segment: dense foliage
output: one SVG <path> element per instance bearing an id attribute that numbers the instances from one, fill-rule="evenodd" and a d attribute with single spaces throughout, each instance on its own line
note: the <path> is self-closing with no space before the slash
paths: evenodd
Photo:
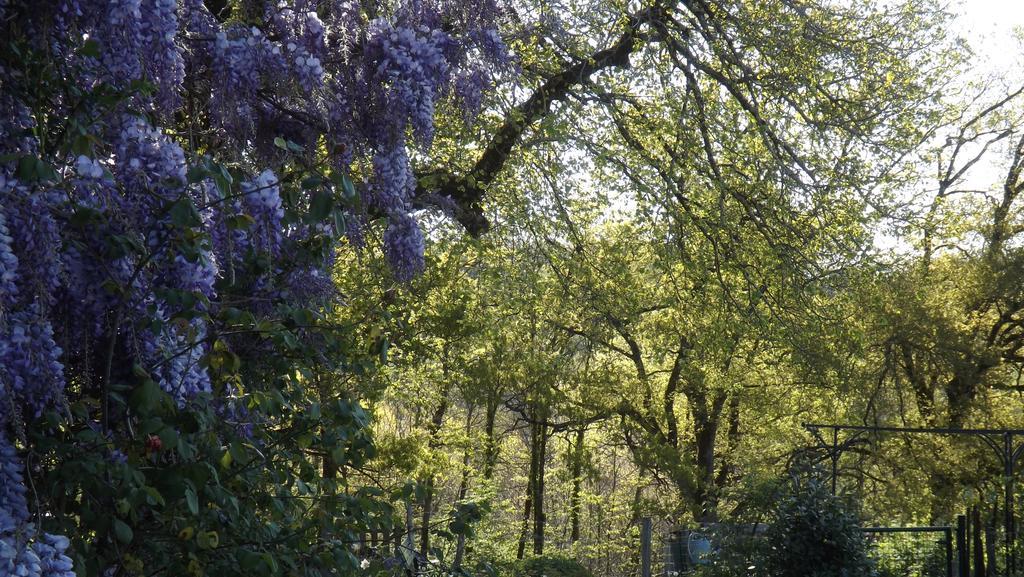
<path id="1" fill-rule="evenodd" d="M 0 503 L 0 574 L 71 576 L 73 562 L 78 575 L 335 572 L 359 565 L 350 548 L 355 530 L 387 517 L 369 489 L 342 492 L 342 469 L 359 465 L 372 455 L 365 412 L 336 382 L 372 370 L 376 360 L 355 335 L 324 316 L 340 300 L 331 278 L 339 246 L 362 246 L 371 219 L 387 219 L 381 239 L 395 278 L 406 281 L 423 269 L 423 233 L 411 213 L 415 181 L 409 156 L 430 151 L 436 107 L 445 99 L 473 118 L 495 73 L 511 61 L 495 27 L 500 12 L 494 3 L 205 3 L 195 0 L 58 0 L 0 3 L 3 42 L 0 75 L 0 446 L 3 499 Z"/>
<path id="2" fill-rule="evenodd" d="M 592 577 L 592 573 L 577 561 L 570 558 L 551 556 L 537 556 L 519 563 L 512 572 L 513 577 Z"/>
<path id="3" fill-rule="evenodd" d="M 778 479 L 797 462 L 833 463 L 801 423 L 820 420 L 892 425 L 1024 427 L 1019 397 L 1024 356 L 1024 105 L 1012 71 L 998 82 L 971 76 L 974 63 L 939 2 L 575 0 L 0 0 L 0 576 L 269 575 L 562 573 L 619 576 L 638 572 L 638 520 L 653 516 L 656 536 L 696 527 L 718 530 L 720 570 L 784 575 L 795 556 L 806 570 L 869 573 L 856 519 L 879 524 L 944 524 L 969 508 L 975 531 L 994 552 L 1002 496 L 999 462 L 969 441 L 863 435 L 836 461 L 838 498 L 813 482 L 780 493 Z M 748 537 L 765 523 L 774 523 L 768 542 Z"/>
<path id="4" fill-rule="evenodd" d="M 495 133 L 467 134 L 451 145 L 452 173 L 481 166 L 518 113 L 528 114 L 539 95 L 563 94 L 507 158 L 484 206 L 492 229 L 478 241 L 441 227 L 432 234 L 428 273 L 397 294 L 372 291 L 368 301 L 394 315 L 381 328 L 394 339 L 383 392 L 371 405 L 380 455 L 367 465 L 364 481 L 394 486 L 411 476 L 432 488 L 413 500 L 409 518 L 420 528 L 457 501 L 478 500 L 491 504 L 472 541 L 427 539 L 446 556 L 507 563 L 537 555 L 570 554 L 598 575 L 631 575 L 638 567 L 638 519 L 651 515 L 657 536 L 703 523 L 750 524 L 771 519 L 765 489 L 799 457 L 830 464 L 822 442 L 800 426 L 814 421 L 916 426 L 1019 427 L 1021 358 L 1021 95 L 1017 76 L 969 83 L 972 56 L 950 36 L 947 15 L 930 3 L 686 2 L 664 14 L 589 3 L 590 11 L 562 4 L 555 24 L 594 41 L 574 43 L 569 33 L 522 51 L 523 89 L 487 113 Z M 975 505 L 1000 543 L 1001 479 L 997 461 L 981 441 L 865 434 L 838 461 L 838 491 L 871 525 L 943 525 Z M 591 80 L 559 92 L 570 64 Z M 368 278 L 341 280 L 350 293 Z"/>
<path id="5" fill-rule="evenodd" d="M 867 577 L 890 574 L 879 571 L 868 536 L 861 531 L 862 521 L 853 509 L 857 504 L 831 494 L 820 472 L 792 472 L 785 479 L 771 485 L 770 493 L 760 496 L 749 495 L 757 502 L 759 522 L 716 525 L 705 530 L 714 546 L 704 562 L 693 569 L 697 575 L 704 577 L 822 577 L 826 576 Z"/>
<path id="6" fill-rule="evenodd" d="M 830 494 L 825 484 L 812 479 L 794 479 L 793 485 L 781 499 L 775 512 L 775 519 L 769 526 L 766 537 L 765 574 L 782 577 L 868 577 L 874 574 L 873 564 L 868 555 L 867 537 L 860 531 L 860 521 L 840 499 Z"/>

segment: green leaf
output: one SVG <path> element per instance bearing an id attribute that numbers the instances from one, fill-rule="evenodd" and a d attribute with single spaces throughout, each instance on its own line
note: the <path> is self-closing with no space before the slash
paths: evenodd
<path id="1" fill-rule="evenodd" d="M 356 194 L 353 182 L 347 175 L 342 174 L 341 177 L 342 190 L 346 200 L 351 200 L 355 198 Z"/>
<path id="2" fill-rule="evenodd" d="M 347 230 L 347 226 L 345 218 L 343 211 L 337 209 L 333 211 L 334 225 L 334 232 L 336 236 L 343 235 Z"/>
<path id="3" fill-rule="evenodd" d="M 179 435 L 177 431 L 170 427 L 166 427 L 157 433 L 163 444 L 164 450 L 171 450 L 176 449 L 179 442 Z"/>
<path id="4" fill-rule="evenodd" d="M 199 513 L 199 509 L 198 498 L 195 492 L 192 488 L 187 488 L 185 492 L 185 496 L 187 505 L 190 512 L 193 516 L 197 516 Z"/>
<path id="5" fill-rule="evenodd" d="M 128 525 L 119 519 L 114 519 L 113 523 L 113 527 L 116 538 L 122 543 L 127 544 L 131 542 L 133 538 L 133 531 Z"/>
<path id="6" fill-rule="evenodd" d="M 152 412 L 156 408 L 161 396 L 162 391 L 156 383 L 152 380 L 146 380 L 144 383 L 134 390 L 129 399 L 129 404 L 135 412 L 141 415 L 146 415 Z"/>
<path id="7" fill-rule="evenodd" d="M 177 448 L 179 455 L 183 458 L 181 459 L 190 460 L 194 457 L 195 453 L 194 448 L 191 443 L 186 442 L 184 438 L 180 438 Z"/>
<path id="8" fill-rule="evenodd" d="M 288 149 L 287 143 L 284 138 L 280 137 L 275 137 L 273 142 L 275 146 L 284 150 Z"/>
<path id="9" fill-rule="evenodd" d="M 249 462 L 249 456 L 242 444 L 237 441 L 233 441 L 229 446 L 229 451 L 233 460 L 241 465 L 244 465 Z"/>
<path id="10" fill-rule="evenodd" d="M 233 230 L 236 229 L 244 229 L 249 227 L 255 223 L 255 219 L 247 214 L 236 214 L 225 219 L 229 229 Z"/>
<path id="11" fill-rule="evenodd" d="M 315 321 L 315 315 L 309 309 L 301 308 L 294 308 L 291 312 L 292 319 L 297 326 L 307 326 L 313 324 Z"/>
<path id="12" fill-rule="evenodd" d="M 217 531 L 205 531 L 197 534 L 196 539 L 197 543 L 202 550 L 217 548 L 219 541 L 219 537 Z"/>
<path id="13" fill-rule="evenodd" d="M 227 180 L 222 177 L 218 175 L 214 175 L 213 179 L 214 183 L 221 195 L 226 196 L 231 195 L 231 181 Z"/>
<path id="14" fill-rule="evenodd" d="M 160 492 L 155 487 L 149 486 L 145 486 L 144 490 L 147 496 L 147 503 L 151 506 L 165 506 L 166 504 L 165 500 Z"/>
<path id="15" fill-rule="evenodd" d="M 131 254 L 144 254 L 145 250 L 143 246 L 135 236 L 119 234 L 117 235 L 111 235 L 106 238 L 106 243 L 111 253 L 110 257 L 119 258 Z"/>
<path id="16" fill-rule="evenodd" d="M 192 165 L 187 172 L 187 181 L 190 185 L 201 181 L 210 175 L 209 171 L 203 165 Z"/>
<path id="17" fill-rule="evenodd" d="M 89 136 L 83 135 L 75 136 L 71 141 L 71 146 L 70 146 L 72 154 L 76 156 L 92 156 L 94 152 L 93 143 Z"/>
<path id="18" fill-rule="evenodd" d="M 339 446 L 334 448 L 331 452 L 331 458 L 336 465 L 342 465 L 346 463 L 346 452 L 345 447 Z"/>
<path id="19" fill-rule="evenodd" d="M 230 468 L 232 461 L 232 457 L 230 451 L 225 451 L 220 459 L 220 466 L 224 469 Z"/>
<path id="20" fill-rule="evenodd" d="M 320 176 L 316 175 L 312 175 L 303 179 L 301 182 L 301 187 L 306 190 L 310 190 L 315 189 L 323 185 L 323 180 Z"/>
<path id="21" fill-rule="evenodd" d="M 27 182 L 35 182 L 39 178 L 38 167 L 39 160 L 35 157 L 30 155 L 20 157 L 15 173 L 15 176 L 20 180 Z"/>
<path id="22" fill-rule="evenodd" d="M 281 338 L 286 346 L 290 349 L 294 350 L 299 348 L 300 344 L 297 338 L 291 331 L 284 330 L 279 333 Z"/>
<path id="23" fill-rule="evenodd" d="M 334 202 L 333 196 L 328 191 L 320 191 L 313 194 L 310 203 L 309 217 L 313 221 L 322 221 L 330 215 L 333 208 Z"/>
<path id="24" fill-rule="evenodd" d="M 100 43 L 94 39 L 89 39 L 78 49 L 77 54 L 83 57 L 98 58 L 100 55 Z"/>
<path id="25" fill-rule="evenodd" d="M 233 184 L 233 178 L 226 166 L 218 163 L 213 165 L 216 170 L 216 176 L 221 179 L 229 185 Z"/>
<path id="26" fill-rule="evenodd" d="M 183 228 L 189 228 L 196 227 L 202 224 L 201 218 L 196 208 L 189 198 L 183 197 L 175 202 L 171 208 L 170 213 L 172 223 L 177 226 Z"/>
<path id="27" fill-rule="evenodd" d="M 69 221 L 73 226 L 81 228 L 94 225 L 103 221 L 103 214 L 99 211 L 90 207 L 82 205 L 75 205 Z"/>

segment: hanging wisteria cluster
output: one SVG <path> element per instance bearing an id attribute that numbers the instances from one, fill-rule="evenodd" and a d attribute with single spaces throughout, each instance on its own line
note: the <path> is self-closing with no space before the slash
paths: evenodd
<path id="1" fill-rule="evenodd" d="M 205 358 L 223 292 L 249 295 L 249 309 L 264 313 L 277 301 L 305 307 L 330 297 L 334 243 L 346 236 L 360 244 L 368 219 L 385 218 L 384 251 L 397 280 L 409 280 L 423 268 L 424 237 L 411 211 L 417 183 L 410 158 L 429 151 L 437 102 L 447 97 L 472 117 L 495 70 L 504 70 L 509 54 L 493 26 L 500 12 L 494 1 L 405 0 L 394 2 L 279 0 L 205 3 L 201 0 L 0 0 L 0 37 L 5 42 L 0 67 L 0 575 L 71 576 L 67 539 L 35 530 L 26 498 L 24 465 L 15 446 L 26 425 L 47 411 L 65 412 L 65 391 L 72 380 L 83 393 L 95 394 L 128 370 L 142 371 L 184 408 L 197 394 L 213 392 Z M 281 168 L 287 160 L 324 174 L 287 201 Z M 317 209 L 324 194 L 337 201 L 327 213 Z M 49 93 L 39 94 L 40 78 L 51 83 Z"/>
<path id="2" fill-rule="evenodd" d="M 4 438 L 0 437 L 0 501 L 4 506 L 0 508 L 0 575 L 20 576 L 44 575 L 50 577 L 70 577 L 74 575 L 72 561 L 65 553 L 69 546 L 68 538 L 44 533 L 37 535 L 34 527 L 30 520 L 22 469 L 15 450 Z"/>

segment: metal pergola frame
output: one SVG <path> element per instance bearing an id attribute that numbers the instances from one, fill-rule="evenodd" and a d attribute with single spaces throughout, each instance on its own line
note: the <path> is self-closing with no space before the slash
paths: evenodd
<path id="1" fill-rule="evenodd" d="M 1024 429 L 978 429 L 956 428 L 929 428 L 803 423 L 803 427 L 808 430 L 819 444 L 826 452 L 831 463 L 832 493 L 836 494 L 839 459 L 843 451 L 855 444 L 867 433 L 928 434 L 933 435 L 970 436 L 982 439 L 995 453 L 1004 468 L 1004 542 L 1008 576 L 1016 577 L 1016 554 L 1014 547 L 1016 540 L 1014 486 L 1014 479 L 1017 461 L 1024 452 L 1024 442 L 1015 445 L 1014 437 L 1024 437 Z M 849 431 L 853 433 L 841 442 L 839 436 L 840 431 Z M 831 431 L 830 441 L 821 435 L 823 431 Z"/>

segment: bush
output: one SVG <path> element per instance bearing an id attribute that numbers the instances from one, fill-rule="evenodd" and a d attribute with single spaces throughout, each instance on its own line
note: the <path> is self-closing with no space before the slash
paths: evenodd
<path id="1" fill-rule="evenodd" d="M 755 513 L 752 518 L 736 519 L 711 529 L 715 550 L 709 564 L 698 567 L 694 574 L 699 577 L 876 577 L 878 573 L 869 555 L 869 543 L 860 530 L 858 519 L 840 499 L 831 495 L 825 486 L 811 473 L 794 474 L 791 481 L 764 483 L 749 495 L 743 494 L 740 499 L 748 504 L 747 513 Z M 768 516 L 767 530 L 762 533 L 752 530 L 762 515 Z"/>
<path id="2" fill-rule="evenodd" d="M 593 577 L 592 573 L 584 566 L 574 559 L 557 556 L 537 556 L 517 563 L 512 572 L 512 577 Z"/>
<path id="3" fill-rule="evenodd" d="M 867 577 L 877 574 L 868 553 L 868 543 L 859 528 L 858 518 L 836 497 L 831 495 L 820 481 L 812 479 L 794 479 L 789 491 L 780 500 L 774 521 L 768 528 L 765 570 L 774 577 Z"/>
<path id="4" fill-rule="evenodd" d="M 710 532 L 715 548 L 706 565 L 699 565 L 693 570 L 694 577 L 770 577 L 764 571 L 765 545 L 763 536 L 753 534 L 749 525 L 723 525 Z"/>

